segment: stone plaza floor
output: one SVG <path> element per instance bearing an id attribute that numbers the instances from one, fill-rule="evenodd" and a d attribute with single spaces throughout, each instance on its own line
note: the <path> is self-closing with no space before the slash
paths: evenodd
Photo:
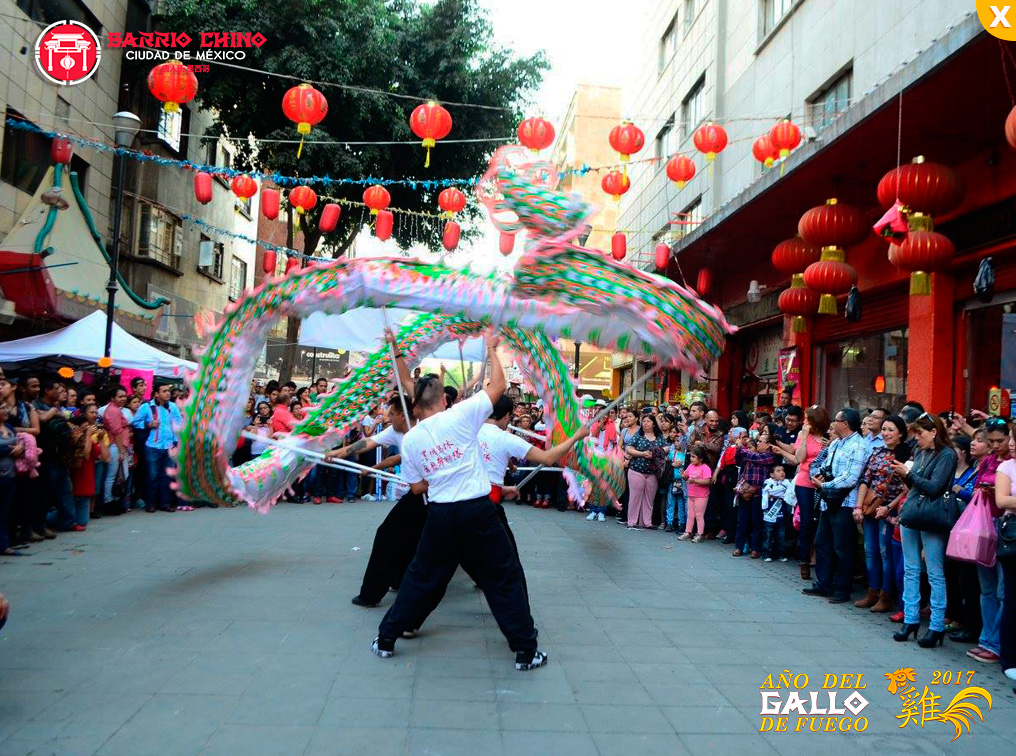
<path id="1" fill-rule="evenodd" d="M 281 505 L 264 517 L 242 509 L 154 515 L 141 512 L 93 522 L 86 533 L 65 535 L 30 549 L 30 556 L 0 561 L 0 589 L 11 602 L 11 617 L 0 635 L 0 756 L 347 756 L 428 755 L 635 756 L 694 754 L 879 754 L 1016 754 L 1016 697 L 999 669 L 972 661 L 954 642 L 933 651 L 891 641 L 894 626 L 883 616 L 801 595 L 796 565 L 730 558 L 728 546 L 676 542 L 674 536 L 588 521 L 576 514 L 508 505 L 508 514 L 519 543 L 547 668 L 519 673 L 480 593 L 460 571 L 419 639 L 399 641 L 395 658 L 379 661 L 368 649 L 384 610 L 352 607 L 376 528 L 390 504 L 361 502 L 353 505 Z M 761 685 L 785 671 L 809 674 L 809 690 L 819 690 L 825 674 L 864 674 L 867 730 L 861 733 L 760 733 Z M 991 711 L 977 698 L 985 717 L 953 743 L 954 727 L 938 720 L 898 727 L 901 699 L 888 693 L 885 672 L 913 667 L 919 692 L 937 670 L 967 673 L 994 698 Z M 961 687 L 936 685 L 942 709 Z"/>

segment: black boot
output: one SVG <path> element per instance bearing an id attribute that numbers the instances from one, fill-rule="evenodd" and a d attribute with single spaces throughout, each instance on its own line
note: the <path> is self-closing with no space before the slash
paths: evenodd
<path id="1" fill-rule="evenodd" d="M 931 648 L 937 645 L 939 646 L 943 645 L 944 637 L 945 635 L 944 631 L 939 631 L 929 630 L 926 635 L 918 640 L 918 644 L 923 648 Z"/>
<path id="2" fill-rule="evenodd" d="M 912 634 L 916 639 L 917 632 L 920 626 L 919 624 L 904 624 L 899 631 L 893 634 L 893 640 L 899 642 L 906 642 Z"/>

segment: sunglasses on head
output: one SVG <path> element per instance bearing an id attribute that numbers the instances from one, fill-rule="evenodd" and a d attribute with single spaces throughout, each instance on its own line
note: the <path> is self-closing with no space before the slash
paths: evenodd
<path id="1" fill-rule="evenodd" d="M 1008 429 L 1009 425 L 1007 421 L 1003 418 L 997 417 L 991 417 L 985 421 L 985 427 L 990 430 Z"/>

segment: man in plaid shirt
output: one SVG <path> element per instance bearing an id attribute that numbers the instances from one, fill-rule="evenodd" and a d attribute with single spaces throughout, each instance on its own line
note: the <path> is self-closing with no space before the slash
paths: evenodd
<path id="1" fill-rule="evenodd" d="M 846 489 L 850 491 L 840 504 L 831 504 L 820 494 L 820 518 L 815 540 L 816 580 L 811 588 L 802 589 L 804 594 L 829 597 L 829 603 L 844 603 L 849 600 L 853 573 L 853 558 L 857 537 L 857 528 L 851 513 L 857 498 L 857 489 L 869 451 L 865 439 L 860 435 L 861 421 L 857 409 L 843 408 L 836 416 L 830 427 L 836 438 L 829 446 L 824 467 L 830 474 L 824 476 L 813 466 L 811 479 L 820 493 Z"/>

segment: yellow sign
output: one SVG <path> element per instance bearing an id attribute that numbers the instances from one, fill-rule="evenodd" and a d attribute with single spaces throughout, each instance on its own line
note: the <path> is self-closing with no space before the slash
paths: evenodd
<path id="1" fill-rule="evenodd" d="M 983 722 L 982 712 L 974 700 L 980 697 L 986 701 L 989 711 L 992 706 L 992 696 L 984 687 L 968 686 L 974 675 L 974 671 L 955 672 L 955 678 L 952 671 L 932 671 L 932 685 L 962 685 L 964 677 L 967 685 L 957 692 L 945 709 L 939 705 L 944 696 L 932 692 L 930 685 L 924 685 L 923 692 L 919 693 L 914 685 L 916 681 L 916 674 L 913 668 L 901 668 L 892 673 L 886 673 L 885 677 L 889 680 L 888 690 L 890 694 L 899 695 L 902 702 L 901 712 L 895 717 L 902 722 L 898 727 L 903 728 L 912 723 L 923 729 L 925 722 L 938 721 L 953 725 L 955 732 L 953 742 L 965 731 L 969 734 L 974 715 Z"/>
<path id="2" fill-rule="evenodd" d="M 978 18 L 986 30 L 995 37 L 1009 41 L 1016 41 L 1016 1 L 1008 4 L 990 0 L 976 0 L 976 6 Z"/>

